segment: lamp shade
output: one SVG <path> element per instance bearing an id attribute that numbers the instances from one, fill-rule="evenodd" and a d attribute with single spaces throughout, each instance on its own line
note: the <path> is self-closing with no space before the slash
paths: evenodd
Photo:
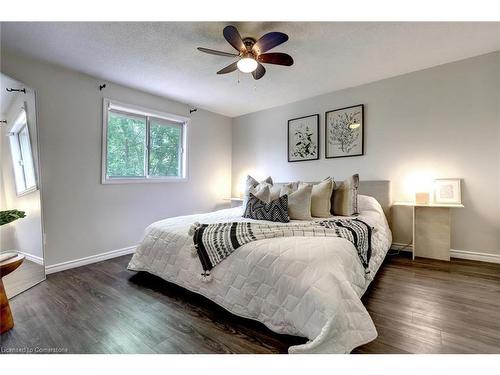
<path id="1" fill-rule="evenodd" d="M 257 68 L 258 64 L 256 60 L 250 57 L 246 57 L 241 59 L 237 62 L 237 66 L 240 71 L 244 73 L 250 73 L 254 71 Z"/>

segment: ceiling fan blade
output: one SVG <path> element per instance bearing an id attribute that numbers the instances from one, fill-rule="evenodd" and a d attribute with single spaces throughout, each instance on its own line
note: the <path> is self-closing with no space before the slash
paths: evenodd
<path id="1" fill-rule="evenodd" d="M 232 72 L 236 70 L 237 70 L 237 62 L 235 62 L 218 71 L 217 74 L 224 74 Z"/>
<path id="2" fill-rule="evenodd" d="M 253 45 L 252 50 L 254 53 L 259 54 L 264 53 L 273 48 L 287 41 L 289 36 L 280 32 L 270 32 L 261 37 L 257 42 Z"/>
<path id="3" fill-rule="evenodd" d="M 238 31 L 235 26 L 229 25 L 230 26 L 226 26 L 223 30 L 223 35 L 226 40 L 237 50 L 240 52 L 242 51 L 246 51 L 246 48 Z"/>
<path id="4" fill-rule="evenodd" d="M 202 52 L 214 55 L 224 56 L 229 57 L 235 57 L 239 56 L 239 54 L 229 53 L 206 48 L 200 47 L 197 48 L 197 49 Z"/>
<path id="5" fill-rule="evenodd" d="M 279 65 L 290 66 L 294 63 L 293 59 L 290 55 L 283 53 L 266 53 L 258 56 L 258 61 L 262 63 L 274 64 Z"/>
<path id="6" fill-rule="evenodd" d="M 255 71 L 252 72 L 252 74 L 255 80 L 258 80 L 263 77 L 266 72 L 266 70 L 262 64 L 258 63 L 258 66 Z"/>

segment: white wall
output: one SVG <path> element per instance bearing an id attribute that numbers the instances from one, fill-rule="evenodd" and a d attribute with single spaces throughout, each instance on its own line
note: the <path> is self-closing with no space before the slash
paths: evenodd
<path id="1" fill-rule="evenodd" d="M 393 183 L 393 200 L 412 200 L 413 180 L 453 177 L 463 178 L 463 201 L 465 208 L 452 211 L 452 249 L 500 254 L 500 51 L 485 55 L 353 88 L 335 92 L 233 119 L 232 192 L 236 195 L 247 172 L 263 178 L 270 173 L 276 181 L 305 180 L 317 180 L 329 175 L 342 179 L 358 171 L 362 179 L 389 179 Z M 365 156 L 331 159 L 324 159 L 324 111 L 365 103 Z M 320 160 L 294 163 L 287 163 L 287 119 L 320 113 Z M 396 231 L 394 241 L 409 242 L 408 233 L 412 232 L 406 227 Z"/>
<path id="2" fill-rule="evenodd" d="M 102 113 L 102 96 L 181 115 L 188 115 L 187 105 L 107 82 L 107 87 L 102 93 L 98 89 L 101 80 L 52 65 L 27 59 L 2 50 L 1 71 L 35 88 L 38 96 L 43 206 L 47 239 L 46 262 L 51 265 L 134 245 L 138 242 L 145 227 L 153 221 L 166 217 L 212 210 L 224 204 L 222 199 L 230 194 L 231 174 L 234 195 L 247 172 L 262 177 L 270 173 L 277 181 L 318 179 L 330 174 L 339 179 L 358 171 L 363 179 L 390 179 L 393 183 L 393 199 L 398 200 L 411 200 L 411 180 L 416 175 L 425 175 L 430 178 L 447 177 L 463 177 L 463 200 L 466 207 L 452 213 L 452 248 L 500 254 L 500 113 L 500 52 L 494 53 L 312 98 L 232 119 L 202 110 L 193 114 L 191 126 L 189 180 L 185 183 L 100 185 Z M 341 159 L 324 159 L 324 111 L 360 103 L 365 103 L 365 156 Z M 288 119 L 314 113 L 320 113 L 321 160 L 298 163 L 287 163 L 286 130 Z M 407 240 L 408 228 L 400 228 L 394 239 L 402 243 Z"/>
<path id="3" fill-rule="evenodd" d="M 3 164 L 3 153 L 4 147 L 3 142 L 0 141 L 0 156 L 2 163 L 0 163 L 0 211 L 6 210 L 6 202 L 5 187 L 3 175 L 3 168 L 1 164 Z M 12 248 L 12 241 L 10 229 L 7 229 L 7 226 L 2 226 L 0 229 L 0 251 L 3 251 L 8 248 Z M 1 138 L 1 131 L 0 136 Z"/>
<path id="4" fill-rule="evenodd" d="M 16 209 L 26 212 L 26 217 L 4 226 L 0 227 L 0 251 L 15 250 L 34 256 L 38 260 L 43 260 L 41 213 L 40 194 L 39 190 L 17 197 L 9 139 L 7 135 L 18 114 L 21 107 L 25 107 L 26 109 L 31 146 L 33 151 L 34 165 L 37 166 L 37 133 L 35 96 L 33 90 L 20 84 L 28 90 L 26 94 L 18 93 L 9 108 L 3 117 L 8 123 L 0 128 L 0 165 L 2 177 L 0 186 L 2 203 L 0 209 Z M 38 176 L 38 170 L 34 171 Z"/>
<path id="5" fill-rule="evenodd" d="M 52 265 L 138 244 L 146 226 L 156 220 L 173 216 L 213 210 L 224 204 L 223 199 L 230 194 L 231 165 L 231 119 L 214 113 L 199 110 L 192 115 L 189 144 L 189 182 L 106 185 L 100 183 L 101 165 L 102 100 L 103 96 L 161 111 L 188 116 L 187 105 L 107 82 L 107 88 L 101 92 L 98 88 L 101 80 L 56 66 L 20 57 L 3 50 L 1 65 L 2 72 L 24 82 L 36 90 L 38 102 L 38 127 L 40 134 L 40 150 L 43 212 L 46 237 L 46 265 Z"/>

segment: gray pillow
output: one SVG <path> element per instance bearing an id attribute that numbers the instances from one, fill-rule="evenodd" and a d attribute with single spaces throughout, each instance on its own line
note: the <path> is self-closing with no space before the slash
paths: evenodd
<path id="1" fill-rule="evenodd" d="M 358 215 L 358 204 L 357 199 L 359 183 L 359 175 L 355 174 L 342 182 L 336 182 L 335 185 L 332 197 L 332 211 L 333 215 L 346 216 Z"/>

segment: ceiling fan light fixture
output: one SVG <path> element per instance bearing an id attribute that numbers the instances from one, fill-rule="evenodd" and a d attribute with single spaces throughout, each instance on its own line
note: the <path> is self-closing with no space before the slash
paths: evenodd
<path id="1" fill-rule="evenodd" d="M 244 73 L 251 73 L 255 80 L 261 79 L 266 73 L 266 68 L 261 64 L 271 64 L 285 66 L 292 66 L 294 62 L 292 57 L 286 53 L 274 52 L 268 53 L 266 52 L 284 43 L 288 40 L 288 35 L 281 32 L 269 32 L 265 34 L 257 40 L 250 37 L 242 38 L 236 27 L 231 24 L 223 28 L 223 35 L 225 39 L 237 52 L 230 53 L 202 47 L 198 47 L 198 50 L 207 54 L 237 58 L 231 64 L 217 71 L 217 74 L 227 74 L 236 71 L 240 71 Z"/>
<path id="2" fill-rule="evenodd" d="M 250 57 L 244 57 L 237 62 L 237 66 L 240 71 L 244 73 L 250 73 L 256 70 L 258 66 L 258 64 L 256 60 Z"/>

